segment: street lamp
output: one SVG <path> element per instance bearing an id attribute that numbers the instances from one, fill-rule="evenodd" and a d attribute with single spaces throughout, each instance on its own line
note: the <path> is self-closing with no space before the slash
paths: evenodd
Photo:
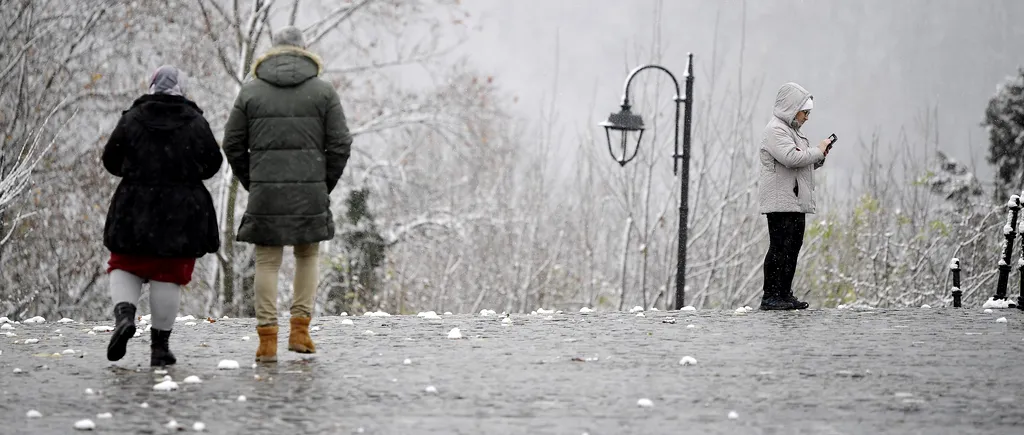
<path id="1" fill-rule="evenodd" d="M 680 176 L 681 194 L 679 209 L 679 218 L 676 285 L 675 310 L 685 307 L 685 278 L 688 208 L 688 192 L 691 127 L 693 74 L 693 54 L 689 53 L 685 79 L 685 96 L 681 95 L 679 83 L 675 76 L 667 69 L 661 66 L 650 64 L 637 67 L 630 72 L 625 81 L 620 112 L 610 114 L 607 120 L 598 124 L 605 128 L 609 153 L 622 167 L 636 157 L 645 127 L 641 116 L 632 112 L 629 97 L 629 87 L 636 74 L 647 69 L 658 69 L 669 75 L 675 86 L 675 94 L 672 100 L 676 103 L 673 163 L 673 174 Z M 681 149 L 679 141 L 680 111 L 682 103 L 685 103 L 683 131 L 683 143 Z M 630 138 L 635 135 L 635 144 Z M 615 152 L 618 147 L 619 155 Z"/>

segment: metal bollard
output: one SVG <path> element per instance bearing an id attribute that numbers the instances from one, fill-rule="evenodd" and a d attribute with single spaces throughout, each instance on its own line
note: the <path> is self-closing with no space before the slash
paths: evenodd
<path id="1" fill-rule="evenodd" d="M 1021 236 L 1021 251 L 1020 258 L 1018 262 L 1019 286 L 1019 295 L 1017 303 L 1017 308 L 1023 310 L 1024 310 L 1024 235 Z M 1019 221 L 1018 234 L 1024 234 L 1024 221 L 1020 222 Z M 1024 196 L 1024 192 L 1022 192 L 1022 196 Z"/>
<path id="2" fill-rule="evenodd" d="M 1020 197 L 1013 194 L 1007 204 L 1009 210 L 1007 226 L 1006 224 L 1003 229 L 1005 238 L 1003 255 L 999 263 L 999 272 L 996 293 L 993 297 L 994 300 L 1006 300 L 1009 275 L 1011 268 L 1010 264 L 1012 255 L 1013 243 L 1017 233 L 1018 218 L 1021 207 Z"/>
<path id="3" fill-rule="evenodd" d="M 961 276 L 960 262 L 958 258 L 952 258 L 949 267 L 952 273 L 953 279 L 952 295 L 953 297 L 953 306 L 956 308 L 960 308 L 962 304 Z"/>

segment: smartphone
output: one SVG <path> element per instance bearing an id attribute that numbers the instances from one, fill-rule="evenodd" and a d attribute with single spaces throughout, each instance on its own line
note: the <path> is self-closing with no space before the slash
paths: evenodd
<path id="1" fill-rule="evenodd" d="M 839 139 L 837 137 L 834 133 L 829 136 L 830 142 L 827 146 L 826 152 L 830 151 L 834 143 Z"/>

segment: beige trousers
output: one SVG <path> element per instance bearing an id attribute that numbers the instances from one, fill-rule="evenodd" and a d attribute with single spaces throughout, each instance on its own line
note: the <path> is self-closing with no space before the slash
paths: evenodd
<path id="1" fill-rule="evenodd" d="M 277 317 L 278 275 L 283 257 L 283 246 L 262 246 L 256 245 L 255 258 L 256 267 L 254 283 L 255 289 L 257 326 L 277 325 Z M 294 246 L 296 265 L 294 281 L 294 293 L 292 305 L 290 311 L 292 317 L 311 317 L 318 280 L 318 243 Z"/>

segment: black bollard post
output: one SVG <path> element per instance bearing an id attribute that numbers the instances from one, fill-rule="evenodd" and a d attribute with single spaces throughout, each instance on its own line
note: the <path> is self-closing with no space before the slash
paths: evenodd
<path id="1" fill-rule="evenodd" d="M 1008 221 L 1003 230 L 1005 238 L 1003 253 L 999 263 L 999 273 L 996 292 L 992 299 L 1002 301 L 1007 300 L 1007 290 L 1009 275 L 1011 268 L 1010 264 L 1011 260 L 1014 240 L 1016 236 L 1017 225 L 1019 214 L 1021 208 L 1020 197 L 1013 194 L 1007 204 L 1009 210 L 1008 217 Z"/>
<path id="2" fill-rule="evenodd" d="M 1020 258 L 1018 262 L 1019 288 L 1019 295 L 1017 303 L 1017 308 L 1023 310 L 1024 310 L 1024 222 L 1020 222 L 1017 229 L 1019 234 L 1022 234 L 1021 239 L 1021 251 Z M 1024 196 L 1024 192 L 1022 192 L 1022 196 Z"/>
<path id="3" fill-rule="evenodd" d="M 1023 310 L 1024 310 L 1024 237 L 1021 238 L 1022 244 L 1022 251 L 1020 260 L 1018 262 L 1018 273 L 1020 278 L 1019 283 L 1019 295 L 1017 303 L 1017 308 Z"/>
<path id="4" fill-rule="evenodd" d="M 953 278 L 953 289 L 952 287 L 953 305 L 956 308 L 960 308 L 962 304 L 961 276 L 960 262 L 958 258 L 953 258 L 950 263 L 950 268 Z M 1024 283 L 1023 279 L 1021 283 Z"/>

